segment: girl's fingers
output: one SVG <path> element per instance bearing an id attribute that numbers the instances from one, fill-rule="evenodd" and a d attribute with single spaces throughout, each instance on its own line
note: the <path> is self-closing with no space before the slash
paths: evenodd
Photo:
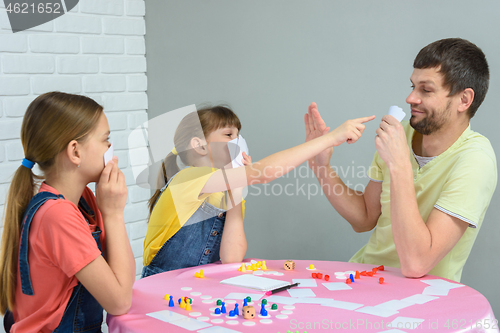
<path id="1" fill-rule="evenodd" d="M 355 122 L 364 123 L 365 123 L 374 119 L 375 119 L 375 115 L 371 115 L 373 116 L 364 117 L 353 119 Z"/>

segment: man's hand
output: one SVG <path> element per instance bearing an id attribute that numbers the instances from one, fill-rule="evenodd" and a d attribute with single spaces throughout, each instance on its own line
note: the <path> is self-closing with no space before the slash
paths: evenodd
<path id="1" fill-rule="evenodd" d="M 326 127 L 325 123 L 321 117 L 317 107 L 316 103 L 312 102 L 309 106 L 307 115 L 305 114 L 304 118 L 306 133 L 306 142 L 326 134 L 330 131 L 330 127 Z M 312 158 L 308 160 L 309 167 L 312 169 L 318 166 L 325 166 L 329 164 L 333 152 L 333 148 L 329 148 Z"/>
<path id="2" fill-rule="evenodd" d="M 384 161 L 390 170 L 394 168 L 403 167 L 409 160 L 409 149 L 407 143 L 407 139 L 403 127 L 397 119 L 389 115 L 385 115 L 382 119 L 380 126 L 376 131 L 377 135 L 375 138 L 375 145 L 378 152 L 383 161 Z"/>

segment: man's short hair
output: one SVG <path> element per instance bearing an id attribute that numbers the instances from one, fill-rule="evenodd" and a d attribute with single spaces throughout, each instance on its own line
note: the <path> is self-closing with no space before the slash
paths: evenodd
<path id="1" fill-rule="evenodd" d="M 469 119 L 473 117 L 486 96 L 489 84 L 489 70 L 485 55 L 479 47 L 469 41 L 459 38 L 448 38 L 439 40 L 426 46 L 419 52 L 414 61 L 413 67 L 417 69 L 430 68 L 440 68 L 439 72 L 443 74 L 444 78 L 444 86 L 450 90 L 449 96 L 452 96 L 468 88 L 473 89 L 475 96 L 468 110 Z"/>

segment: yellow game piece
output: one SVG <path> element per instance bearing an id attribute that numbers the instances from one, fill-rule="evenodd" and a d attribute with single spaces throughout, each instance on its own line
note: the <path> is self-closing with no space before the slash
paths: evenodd
<path id="1" fill-rule="evenodd" d="M 185 309 L 186 305 L 186 301 L 185 303 L 184 298 L 182 298 L 181 301 L 180 307 L 184 309 Z"/>
<path id="2" fill-rule="evenodd" d="M 200 277 L 203 278 L 204 278 L 204 274 L 203 269 L 200 269 Z"/>
<path id="3" fill-rule="evenodd" d="M 243 265 L 239 267 L 238 270 L 240 273 L 242 270 Z"/>
<path id="4" fill-rule="evenodd" d="M 170 299 L 170 295 L 169 294 L 165 294 L 164 298 L 165 300 L 169 300 Z"/>
<path id="5" fill-rule="evenodd" d="M 252 266 L 251 265 L 247 265 L 246 268 L 248 270 L 252 270 Z"/>
<path id="6" fill-rule="evenodd" d="M 257 270 L 257 268 L 255 264 L 252 264 L 251 267 L 252 270 L 255 271 Z"/>
<path id="7" fill-rule="evenodd" d="M 258 261 L 256 265 L 257 268 L 260 268 L 262 266 L 262 262 L 260 261 Z"/>
<path id="8" fill-rule="evenodd" d="M 191 311 L 191 306 L 189 301 L 187 302 L 186 303 L 185 310 L 187 311 Z"/>
<path id="9" fill-rule="evenodd" d="M 247 270 L 245 264 L 242 264 L 241 271 L 242 272 L 246 272 Z"/>
<path id="10" fill-rule="evenodd" d="M 309 266 L 309 270 L 310 268 L 311 270 L 316 268 L 315 267 L 313 264 L 310 264 Z"/>
<path id="11" fill-rule="evenodd" d="M 194 275 L 196 278 L 200 278 L 200 274 L 197 272 L 196 271 Z"/>
<path id="12" fill-rule="evenodd" d="M 267 270 L 266 262 L 264 260 L 262 263 L 262 268 L 261 266 L 262 270 Z"/>

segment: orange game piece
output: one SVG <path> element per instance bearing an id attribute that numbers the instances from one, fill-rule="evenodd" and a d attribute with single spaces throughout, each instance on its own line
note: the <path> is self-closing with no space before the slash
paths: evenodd
<path id="1" fill-rule="evenodd" d="M 383 271 L 384 271 L 385 268 L 384 265 L 382 265 L 378 267 L 378 270 Z"/>
<path id="2" fill-rule="evenodd" d="M 362 271 L 360 274 L 360 275 L 365 276 L 367 275 L 367 272 L 366 271 Z"/>
<path id="3" fill-rule="evenodd" d="M 324 277 L 325 281 L 329 281 L 330 276 L 329 275 L 325 275 Z"/>
<path id="4" fill-rule="evenodd" d="M 346 284 L 351 284 L 351 280 L 349 278 L 346 280 Z"/>
<path id="5" fill-rule="evenodd" d="M 323 278 L 323 274 L 321 273 L 317 273 L 317 277 L 318 279 L 322 279 Z"/>
<path id="6" fill-rule="evenodd" d="M 373 277 L 373 272 L 367 272 L 366 274 L 371 277 Z"/>
<path id="7" fill-rule="evenodd" d="M 382 284 L 383 284 L 384 280 L 384 278 L 382 277 L 380 278 L 379 279 L 379 283 Z"/>
<path id="8" fill-rule="evenodd" d="M 360 273 L 361 272 L 357 271 L 356 270 L 355 279 L 360 279 Z"/>
<path id="9" fill-rule="evenodd" d="M 317 278 L 317 273 L 312 273 L 312 278 Z"/>

